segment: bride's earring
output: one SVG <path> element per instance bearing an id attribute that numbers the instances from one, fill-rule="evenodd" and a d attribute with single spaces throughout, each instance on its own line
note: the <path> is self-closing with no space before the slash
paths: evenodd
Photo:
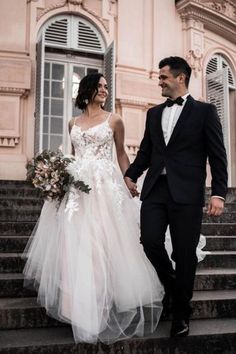
<path id="1" fill-rule="evenodd" d="M 84 99 L 84 102 L 87 106 L 89 102 L 88 99 Z"/>

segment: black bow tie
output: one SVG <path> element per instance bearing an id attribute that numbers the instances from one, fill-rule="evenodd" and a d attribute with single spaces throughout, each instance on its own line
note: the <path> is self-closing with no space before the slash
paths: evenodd
<path id="1" fill-rule="evenodd" d="M 178 96 L 175 100 L 171 100 L 169 97 L 164 103 L 167 107 L 170 107 L 174 105 L 174 104 L 181 105 L 183 104 L 184 100 L 180 95 L 179 98 Z"/>

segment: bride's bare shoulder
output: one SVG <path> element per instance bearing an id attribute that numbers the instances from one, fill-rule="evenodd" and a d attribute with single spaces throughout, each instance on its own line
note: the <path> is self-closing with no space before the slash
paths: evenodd
<path id="1" fill-rule="evenodd" d="M 118 125 L 123 124 L 123 122 L 122 118 L 119 114 L 115 113 L 112 113 L 110 117 L 110 124 L 114 126 Z"/>
<path id="2" fill-rule="evenodd" d="M 78 117 L 73 117 L 69 120 L 68 124 L 69 132 L 71 130 L 74 124 L 76 124 L 76 122 L 80 116 L 76 116 Z"/>

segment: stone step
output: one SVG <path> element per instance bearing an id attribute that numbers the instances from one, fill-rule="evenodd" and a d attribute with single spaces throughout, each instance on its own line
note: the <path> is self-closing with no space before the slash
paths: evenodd
<path id="1" fill-rule="evenodd" d="M 194 290 L 231 290 L 236 289 L 236 269 L 212 268 L 214 269 L 199 269 L 196 275 Z M 36 296 L 36 291 L 23 287 L 24 278 L 22 273 L 0 273 L 0 298 L 7 297 L 29 297 Z"/>
<path id="2" fill-rule="evenodd" d="M 230 251 L 231 250 L 236 250 L 236 236 L 206 236 L 206 247 L 203 249 L 209 251 L 226 250 Z"/>
<path id="3" fill-rule="evenodd" d="M 227 250 L 236 250 L 236 236 L 219 236 L 210 235 L 206 236 L 206 245 L 204 249 L 204 250 L 208 251 Z M 0 236 L 0 252 L 21 252 L 24 250 L 27 243 L 29 239 L 29 236 L 15 236 L 9 235 L 7 236 Z"/>
<path id="4" fill-rule="evenodd" d="M 0 230 L 1 236 L 8 235 L 26 235 L 24 236 L 30 235 L 36 223 L 32 221 L 18 222 L 13 221 L 3 222 L 1 220 L 0 225 Z M 236 223 L 213 223 L 211 224 L 207 223 L 203 223 L 202 226 L 202 231 L 201 231 L 203 235 L 218 235 L 227 236 L 236 235 Z"/>
<path id="5" fill-rule="evenodd" d="M 39 190 L 35 188 L 28 186 L 27 187 L 11 188 L 0 188 L 0 198 L 13 198 L 11 197 L 18 198 L 39 198 L 39 199 L 41 198 Z"/>
<path id="6" fill-rule="evenodd" d="M 236 250 L 236 236 L 216 236 L 212 235 L 210 236 L 206 236 L 206 245 L 204 249 L 206 251 L 228 250 L 228 251 L 232 250 L 232 251 Z M 15 236 L 9 235 L 7 236 L 0 236 L 0 252 L 21 252 L 24 250 L 27 243 L 29 239 L 29 236 Z"/>
<path id="7" fill-rule="evenodd" d="M 12 252 L 14 253 L 23 252 L 27 243 L 29 239 L 29 236 L 0 236 L 0 252 L 8 252 L 6 253 Z"/>
<path id="8" fill-rule="evenodd" d="M 21 254 L 17 253 L 0 253 L 0 273 L 21 273 L 23 269 L 25 262 L 26 261 L 21 258 Z"/>
<path id="9" fill-rule="evenodd" d="M 222 235 L 227 236 L 236 235 L 236 223 L 204 223 L 203 222 L 201 231 L 203 235 Z"/>
<path id="10" fill-rule="evenodd" d="M 236 290 L 217 290 L 213 291 L 195 291 L 192 299 L 193 313 L 191 317 L 193 319 L 211 318 L 215 318 L 232 317 L 230 318 L 236 317 Z"/>
<path id="11" fill-rule="evenodd" d="M 35 210 L 40 212 L 41 209 L 43 204 L 43 200 L 38 198 L 0 198 L 0 214 L 4 209 L 19 210 Z"/>
<path id="12" fill-rule="evenodd" d="M 221 223 L 236 223 L 236 212 L 234 211 L 232 212 L 225 212 L 220 216 L 217 217 L 209 216 L 205 214 L 203 216 L 203 223 Z"/>
<path id="13" fill-rule="evenodd" d="M 35 224 L 35 222 L 32 222 L 28 221 L 26 222 L 0 222 L 0 235 L 3 236 L 17 236 L 15 235 L 22 236 L 27 236 L 31 234 L 34 228 Z"/>
<path id="14" fill-rule="evenodd" d="M 233 202 L 229 203 L 225 203 L 224 212 L 224 213 L 229 212 L 235 212 L 236 210 L 236 202 Z"/>
<path id="15" fill-rule="evenodd" d="M 236 268 L 236 251 L 207 251 L 207 255 L 206 255 L 205 259 L 198 264 L 198 269 L 215 268 Z M 0 253 L 0 273 L 18 273 L 22 272 L 24 266 L 25 260 L 22 259 L 20 253 Z"/>
<path id="16" fill-rule="evenodd" d="M 206 256 L 203 261 L 198 264 L 198 269 L 215 268 L 236 268 L 236 251 L 209 251 L 209 252 Z"/>
<path id="17" fill-rule="evenodd" d="M 37 302 L 35 297 L 31 297 L 27 298 L 0 298 L 0 329 L 5 329 L 28 328 L 58 326 L 64 326 L 65 324 L 54 319 L 46 315 L 45 309 L 40 306 Z"/>
<path id="18" fill-rule="evenodd" d="M 32 328 L 37 327 L 58 326 L 64 324 L 48 317 L 45 310 L 36 302 L 36 298 L 32 297 L 26 298 L 0 298 L 0 329 Z M 193 310 L 192 319 L 227 318 L 231 318 L 236 317 L 236 290 L 229 290 L 225 291 L 195 291 L 192 304 Z"/>
<path id="19" fill-rule="evenodd" d="M 10 221 L 17 222 L 36 222 L 38 219 L 40 214 L 40 210 L 38 210 L 28 209 L 28 210 L 21 207 L 22 208 L 18 210 L 16 209 L 10 209 L 6 208 L 6 209 L 0 211 L 0 221 L 3 222 L 12 222 Z"/>
<path id="20" fill-rule="evenodd" d="M 0 273 L 0 297 L 33 297 L 37 296 L 36 290 L 32 290 L 24 287 L 24 277 L 22 273 Z"/>
<path id="21" fill-rule="evenodd" d="M 19 206 L 17 204 L 13 206 L 15 207 L 4 207 L 0 208 L 0 221 L 7 221 L 20 222 L 31 221 L 36 222 L 40 214 L 41 208 L 41 206 L 34 207 L 28 205 L 27 208 L 23 205 Z M 236 223 L 236 212 L 228 212 L 223 214 L 219 217 L 211 217 L 205 214 L 204 213 L 203 219 L 203 223 L 206 224 L 213 224 Z"/>
<path id="22" fill-rule="evenodd" d="M 124 341 L 119 341 L 109 346 L 107 346 L 101 343 L 93 344 L 80 343 L 75 345 L 73 338 L 71 329 L 69 327 L 8 330 L 2 331 L 0 342 L 0 354 L 74 354 L 78 353 L 83 354 L 181 354 L 236 354 L 236 319 L 212 319 L 208 320 L 196 320 L 190 321 L 190 332 L 188 337 L 181 338 L 177 340 L 168 338 L 171 324 L 170 321 L 160 322 L 156 331 L 151 336 L 142 338 L 137 337 Z"/>
<path id="23" fill-rule="evenodd" d="M 223 268 L 210 268 L 208 269 L 198 269 L 196 275 L 194 287 L 194 290 L 232 290 L 236 289 L 236 269 L 234 268 L 225 269 Z"/>

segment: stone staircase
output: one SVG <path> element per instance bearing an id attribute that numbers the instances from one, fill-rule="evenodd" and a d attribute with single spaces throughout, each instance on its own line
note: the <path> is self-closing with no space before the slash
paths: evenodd
<path id="1" fill-rule="evenodd" d="M 39 215 L 42 204 L 37 192 L 27 182 L 9 181 L 0 181 L 0 354 L 110 354 L 229 354 L 236 354 L 236 189 L 230 189 L 227 200 L 225 214 L 217 219 L 204 216 L 202 231 L 206 236 L 208 254 L 204 261 L 199 264 L 196 278 L 193 302 L 193 312 L 189 337 L 179 339 L 169 339 L 170 321 L 160 321 L 157 332 L 147 338 L 134 338 L 125 342 L 118 342 L 109 347 L 102 344 L 92 345 L 83 343 L 75 345 L 73 339 L 70 326 L 60 323 L 46 315 L 45 311 L 36 303 L 36 292 L 23 288 L 23 277 L 21 273 L 24 263 L 20 257 L 25 245 Z"/>

